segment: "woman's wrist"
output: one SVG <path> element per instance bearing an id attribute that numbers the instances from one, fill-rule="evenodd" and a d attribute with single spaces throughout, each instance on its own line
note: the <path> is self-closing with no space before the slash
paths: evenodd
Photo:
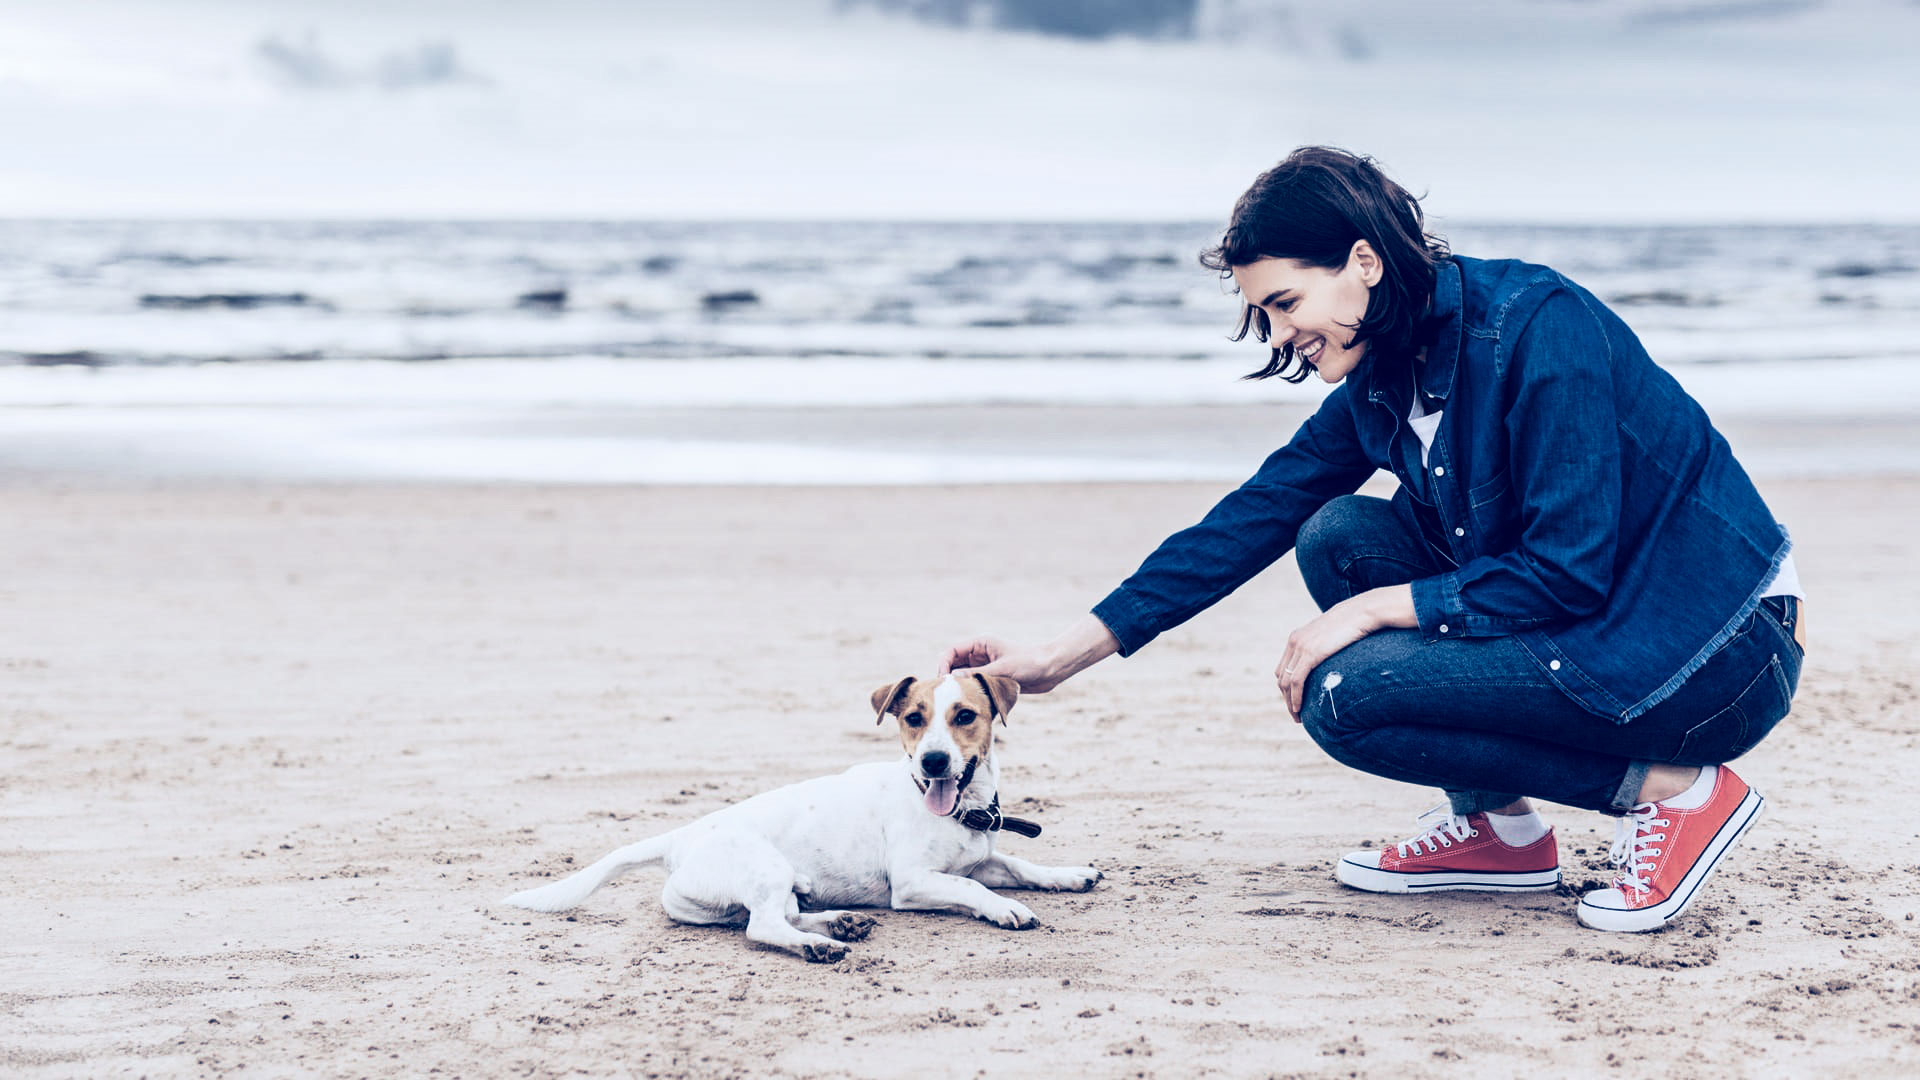
<path id="1" fill-rule="evenodd" d="M 1362 594 L 1355 599 L 1361 600 L 1370 628 L 1369 632 L 1390 628 L 1413 628 L 1418 626 L 1410 584 L 1377 587 Z"/>
<path id="2" fill-rule="evenodd" d="M 1119 642 L 1105 624 L 1092 614 L 1087 614 L 1043 647 L 1043 663 L 1048 681 L 1056 685 L 1119 650 Z"/>

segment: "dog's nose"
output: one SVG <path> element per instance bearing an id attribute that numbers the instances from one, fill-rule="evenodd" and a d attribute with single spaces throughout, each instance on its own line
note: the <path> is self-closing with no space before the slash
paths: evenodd
<path id="1" fill-rule="evenodd" d="M 930 778 L 944 777 L 948 770 L 949 764 L 949 755 L 944 752 L 934 751 L 923 755 L 921 762 L 923 774 Z"/>

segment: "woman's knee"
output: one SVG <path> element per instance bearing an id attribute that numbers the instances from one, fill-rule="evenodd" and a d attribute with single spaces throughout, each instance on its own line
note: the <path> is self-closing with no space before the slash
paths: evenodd
<path id="1" fill-rule="evenodd" d="M 1350 597 L 1354 591 L 1343 570 L 1350 554 L 1359 542 L 1379 531 L 1382 514 L 1391 515 L 1391 505 L 1385 500 L 1361 495 L 1348 495 L 1334 498 L 1325 504 L 1302 525 L 1295 540 L 1295 559 L 1310 594 L 1322 611 Z"/>
<path id="2" fill-rule="evenodd" d="M 1310 737 L 1338 760 L 1344 760 L 1340 748 L 1355 743 L 1383 727 L 1406 724 L 1406 691 L 1417 691 L 1422 678 L 1418 661 L 1427 647 L 1416 631 L 1387 630 L 1370 634 L 1334 653 L 1314 669 L 1305 682 L 1300 720 Z"/>
<path id="3" fill-rule="evenodd" d="M 1339 690 L 1345 678 L 1331 659 L 1319 665 L 1306 681 L 1299 720 L 1309 737 L 1332 757 L 1344 761 L 1343 748 L 1367 730 L 1363 713 L 1351 707 L 1342 715 Z"/>

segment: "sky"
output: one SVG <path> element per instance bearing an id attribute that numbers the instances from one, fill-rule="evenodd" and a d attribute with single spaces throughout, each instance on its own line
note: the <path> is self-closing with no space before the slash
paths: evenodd
<path id="1" fill-rule="evenodd" d="M 1442 220 L 1570 222 L 1919 221 L 1920 125 L 1920 3 L 1913 0 L 1550 0 L 1311 2 L 1264 0 L 696 0 L 331 0 L 0 0 L 0 217 L 787 218 L 953 220 L 1220 220 L 1254 175 L 1303 142 L 1333 143 L 1374 155 Z"/>

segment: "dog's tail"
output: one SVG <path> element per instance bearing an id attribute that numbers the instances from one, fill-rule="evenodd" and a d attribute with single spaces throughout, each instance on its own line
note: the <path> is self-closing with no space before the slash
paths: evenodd
<path id="1" fill-rule="evenodd" d="M 615 850 L 588 867 L 562 880 L 517 893 L 504 899 L 506 904 L 543 912 L 559 912 L 575 907 L 612 878 L 631 868 L 660 863 L 670 851 L 670 833 L 638 842 Z"/>

